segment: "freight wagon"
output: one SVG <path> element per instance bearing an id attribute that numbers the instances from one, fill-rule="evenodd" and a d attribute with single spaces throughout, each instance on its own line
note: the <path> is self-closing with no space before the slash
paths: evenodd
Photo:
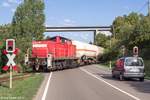
<path id="1" fill-rule="evenodd" d="M 39 41 L 33 41 L 32 44 L 32 53 L 30 57 L 28 52 L 25 56 L 25 64 L 31 66 L 32 66 L 33 70 L 37 70 L 36 71 L 43 69 L 41 70 L 59 70 L 67 68 L 73 68 L 79 66 L 80 64 L 84 64 L 95 63 L 98 55 L 103 53 L 103 48 L 98 47 L 94 45 L 84 43 L 76 41 L 73 41 L 69 39 L 63 37 L 57 36 L 56 36 L 47 40 Z"/>
<path id="2" fill-rule="evenodd" d="M 82 42 L 73 40 L 72 43 L 74 45 L 76 45 L 76 57 L 80 60 L 80 64 L 83 63 L 83 64 L 87 64 L 96 63 L 98 61 L 98 57 L 102 55 L 104 50 L 102 47 L 98 47 L 98 46 Z"/>

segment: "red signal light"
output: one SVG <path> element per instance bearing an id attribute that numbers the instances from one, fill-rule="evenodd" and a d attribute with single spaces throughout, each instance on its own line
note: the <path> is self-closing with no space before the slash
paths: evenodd
<path id="1" fill-rule="evenodd" d="M 138 51 L 139 53 L 138 48 L 136 45 L 133 49 L 133 53 L 134 55 L 138 55 Z"/>
<path id="2" fill-rule="evenodd" d="M 6 42 L 6 51 L 9 53 L 11 53 L 15 51 L 15 40 L 13 39 L 7 39 Z"/>

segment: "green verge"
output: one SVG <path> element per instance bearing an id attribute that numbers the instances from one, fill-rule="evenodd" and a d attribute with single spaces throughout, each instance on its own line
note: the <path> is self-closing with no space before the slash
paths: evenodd
<path id="1" fill-rule="evenodd" d="M 11 89 L 9 89 L 9 82 L 1 83 L 0 86 L 0 100 L 13 100 L 11 99 L 18 100 L 32 100 L 34 96 L 38 90 L 38 89 L 40 86 L 44 78 L 45 77 L 41 74 L 32 74 L 34 75 L 30 75 L 32 76 L 21 80 L 17 80 L 13 81 L 13 88 Z"/>
<path id="2" fill-rule="evenodd" d="M 144 60 L 145 65 L 145 69 L 146 77 L 145 78 L 150 80 L 150 60 Z"/>
<path id="3" fill-rule="evenodd" d="M 110 62 L 108 61 L 104 63 L 100 63 L 99 65 L 101 65 L 105 67 L 109 68 Z M 113 61 L 111 61 L 111 67 L 113 68 L 115 65 L 115 60 Z"/>

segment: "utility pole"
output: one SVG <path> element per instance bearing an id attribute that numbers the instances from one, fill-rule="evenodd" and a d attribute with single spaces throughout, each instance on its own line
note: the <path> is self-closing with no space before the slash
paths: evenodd
<path id="1" fill-rule="evenodd" d="M 150 0 L 148 0 L 148 16 L 150 16 Z"/>
<path id="2" fill-rule="evenodd" d="M 109 68 L 112 69 L 112 62 L 110 58 L 109 64 Z M 111 37 L 110 35 L 110 49 L 112 49 Z"/>

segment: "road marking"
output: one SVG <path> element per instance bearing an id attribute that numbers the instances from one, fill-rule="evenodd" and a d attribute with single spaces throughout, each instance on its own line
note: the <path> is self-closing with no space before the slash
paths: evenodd
<path id="1" fill-rule="evenodd" d="M 52 72 L 51 72 L 48 78 L 47 84 L 46 84 L 44 92 L 42 98 L 42 100 L 45 100 L 46 98 L 47 93 L 50 83 L 51 78 L 52 76 Z"/>
<path id="2" fill-rule="evenodd" d="M 127 95 L 136 100 L 141 100 L 139 98 L 130 94 L 123 90 L 122 90 L 115 86 L 107 82 L 101 78 L 100 78 L 93 74 L 82 68 L 79 69 L 81 70 L 93 77 L 105 83 L 115 89 Z"/>

